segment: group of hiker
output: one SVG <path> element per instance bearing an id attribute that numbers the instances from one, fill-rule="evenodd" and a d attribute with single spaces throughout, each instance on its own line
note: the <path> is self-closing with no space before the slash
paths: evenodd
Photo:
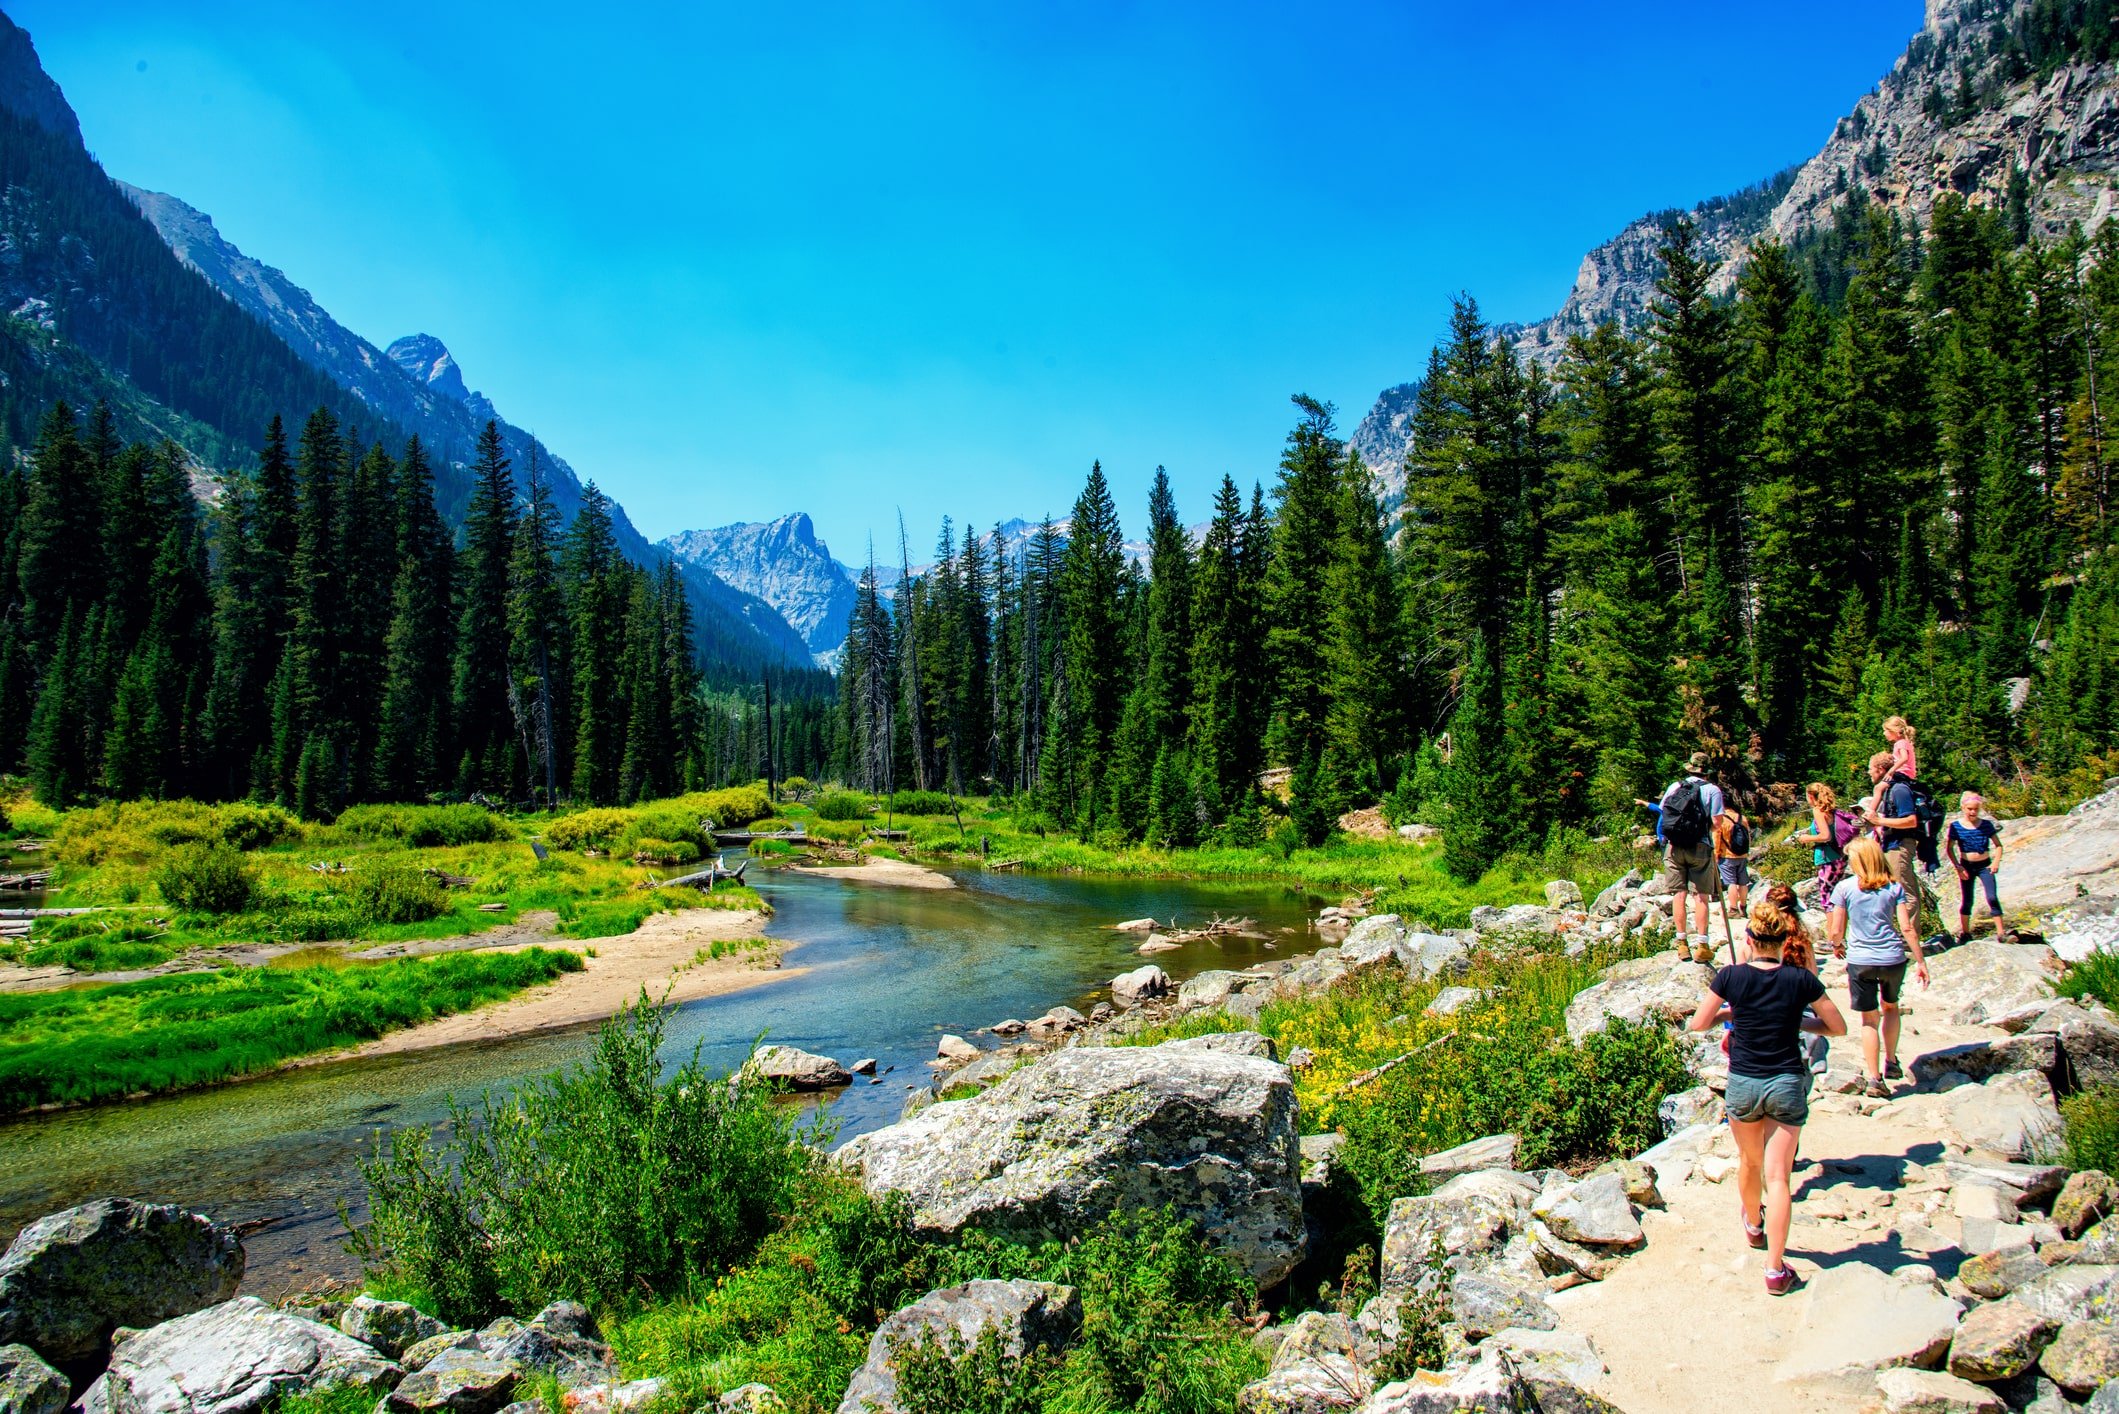
<path id="1" fill-rule="evenodd" d="M 1794 1161 L 1823 1042 L 1804 1039 L 1847 1035 L 1848 1023 L 1820 980 L 1821 962 L 1791 887 L 1775 882 L 1754 905 L 1749 899 L 1752 834 L 1749 821 L 1706 774 L 1707 760 L 1697 753 L 1657 802 L 1639 802 L 1657 812 L 1679 955 L 1712 964 L 1717 951 L 1708 931 L 1711 899 L 1721 901 L 1729 961 L 1717 971 L 1689 1025 L 1694 1032 L 1722 1028 L 1729 1072 L 1724 1104 L 1739 1154 L 1738 1195 L 1746 1241 L 1767 1254 L 1764 1278 L 1767 1292 L 1782 1296 L 1798 1283 L 1785 1261 Z M 1945 856 L 1959 879 L 1958 942 L 1969 941 L 1977 892 L 1983 892 L 2001 941 L 2012 938 L 1999 898 L 2000 829 L 1975 791 L 1961 794 L 1958 815 L 1950 821 L 1919 779 L 1915 728 L 1896 715 L 1881 726 L 1886 747 L 1871 757 L 1866 770 L 1874 791 L 1848 811 L 1828 784 L 1812 783 L 1804 791 L 1812 822 L 1788 838 L 1811 848 L 1828 946 L 1846 965 L 1849 1010 L 1859 1019 L 1865 1095 L 1886 1100 L 1903 1072 L 1898 1056 L 1901 990 L 1909 970 L 1923 989 L 1930 979 L 1918 923 L 1927 873 L 1934 874 Z M 1742 937 L 1730 926 L 1741 917 Z"/>

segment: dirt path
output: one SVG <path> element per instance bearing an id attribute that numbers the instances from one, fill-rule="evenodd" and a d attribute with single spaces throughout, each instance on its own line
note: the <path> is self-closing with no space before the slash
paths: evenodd
<path id="1" fill-rule="evenodd" d="M 933 869 L 893 858 L 878 855 L 869 857 L 860 865 L 806 866 L 788 866 L 789 872 L 873 884 L 925 889 L 950 889 L 958 887 L 952 878 Z"/>
<path id="2" fill-rule="evenodd" d="M 1775 1373 L 1809 1311 L 1802 1292 L 1776 1299 L 1762 1290 L 1763 1255 L 1747 1247 L 1739 1225 L 1734 1175 L 1717 1184 L 1698 1178 L 1664 1190 L 1667 1210 L 1642 1214 L 1648 1245 L 1603 1280 L 1554 1295 L 1563 1329 L 1589 1335 L 1611 1371 L 1594 1389 L 1629 1414 L 1684 1414 L 1724 1404 L 1796 1414 L 1842 1414 L 1851 1406 L 1845 1389 L 1776 1383 Z M 1828 1267 L 1859 1261 L 1887 1273 L 1907 1263 L 1928 1263 L 1947 1279 L 1962 1256 L 1953 1248 L 1932 1256 L 1904 1249 L 1893 1225 L 1900 1213 L 1927 1196 L 1912 1165 L 1933 1165 L 1943 1153 L 1931 1120 L 1924 1123 L 1906 1081 L 1890 1103 L 1817 1093 L 1802 1137 L 1788 1263 L 1807 1280 Z M 1901 1048 L 1902 1063 L 1941 1047 L 2002 1034 L 1989 1027 L 1953 1027 L 1919 1020 L 1919 995 L 1913 992 Z M 1856 1037 L 1834 1040 L 1835 1058 L 1860 1055 Z M 1832 966 L 1827 977 L 1836 1001 L 1846 1004 L 1841 969 Z M 1735 1154 L 1725 1127 L 1709 1153 Z"/>
<path id="3" fill-rule="evenodd" d="M 473 1041 L 502 1039 L 599 1021 L 638 999 L 643 987 L 651 998 L 678 1003 L 719 995 L 801 974 L 802 969 L 781 967 L 779 941 L 764 938 L 762 912 L 695 908 L 651 915 L 636 932 L 621 937 L 576 941 L 541 935 L 506 944 L 495 950 L 510 951 L 533 946 L 577 948 L 584 953 L 584 968 L 485 1008 L 446 1017 L 386 1035 L 352 1050 L 303 1058 L 295 1064 L 313 1064 L 355 1057 L 409 1052 Z M 699 960 L 698 953 L 712 943 L 753 941 L 758 945 L 720 958 Z"/>

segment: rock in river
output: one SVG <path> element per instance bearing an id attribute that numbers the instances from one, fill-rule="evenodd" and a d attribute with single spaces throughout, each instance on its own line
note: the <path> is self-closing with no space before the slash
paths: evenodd
<path id="1" fill-rule="evenodd" d="M 120 1326 L 144 1328 L 228 1300 L 238 1288 L 244 1269 L 244 1251 L 233 1230 L 172 1206 L 115 1198 L 98 1200 L 39 1219 L 22 1229 L 0 1260 L 0 1343 L 23 1342 L 48 1360 L 65 1363 L 100 1357 L 113 1330 Z"/>
<path id="2" fill-rule="evenodd" d="M 744 1068 L 761 1077 L 794 1090 L 813 1090 L 848 1085 L 851 1078 L 847 1070 L 834 1059 L 784 1045 L 770 1044 L 759 1047 L 752 1055 Z"/>
<path id="3" fill-rule="evenodd" d="M 1260 1058 L 1168 1044 L 1150 1048 L 1077 1048 L 1050 1054 L 974 1098 L 936 1104 L 895 1125 L 855 1138 L 836 1157 L 859 1173 L 870 1192 L 903 1192 L 921 1229 L 949 1235 L 971 1226 L 1028 1238 L 1065 1237 L 1091 1226 L 1111 1211 L 1172 1206 L 1197 1222 L 1206 1240 L 1265 1287 L 1280 1281 L 1300 1259 L 1305 1247 L 1294 1091 L 1287 1069 Z"/>

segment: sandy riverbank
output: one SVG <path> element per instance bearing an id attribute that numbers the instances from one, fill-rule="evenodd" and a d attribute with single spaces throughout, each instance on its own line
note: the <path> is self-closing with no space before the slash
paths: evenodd
<path id="1" fill-rule="evenodd" d="M 949 889 L 957 887 L 955 881 L 947 875 L 927 867 L 884 856 L 870 856 L 860 865 L 806 866 L 789 866 L 790 872 L 857 882 L 922 889 Z"/>
<path id="2" fill-rule="evenodd" d="M 351 1050 L 304 1057 L 292 1064 L 307 1065 L 356 1057 L 404 1053 L 475 1041 L 498 1040 L 601 1021 L 637 999 L 644 988 L 652 999 L 676 1004 L 716 996 L 800 974 L 803 969 L 780 966 L 781 942 L 763 938 L 764 913 L 752 910 L 688 909 L 652 915 L 632 935 L 590 940 L 533 937 L 502 946 L 498 952 L 534 946 L 576 948 L 584 953 L 584 968 L 493 1005 L 394 1032 Z M 717 941 L 758 940 L 756 946 L 718 959 L 695 960 L 700 950 Z"/>

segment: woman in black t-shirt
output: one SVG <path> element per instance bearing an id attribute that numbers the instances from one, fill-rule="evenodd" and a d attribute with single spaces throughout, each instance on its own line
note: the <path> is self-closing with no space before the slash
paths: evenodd
<path id="1" fill-rule="evenodd" d="M 1691 1030 L 1704 1031 L 1726 1019 L 1731 1028 L 1726 1108 L 1740 1158 L 1738 1181 L 1741 1216 L 1750 1246 L 1766 1249 L 1765 1283 L 1769 1294 L 1782 1295 L 1794 1288 L 1796 1277 L 1783 1260 L 1791 1215 L 1791 1174 L 1807 1109 L 1811 1073 L 1799 1038 L 1807 1028 L 1832 1037 L 1846 1034 L 1846 1023 L 1814 971 L 1784 964 L 1782 956 L 1794 930 L 1790 918 L 1762 899 L 1746 921 L 1751 960 L 1721 969 L 1689 1024 Z"/>

